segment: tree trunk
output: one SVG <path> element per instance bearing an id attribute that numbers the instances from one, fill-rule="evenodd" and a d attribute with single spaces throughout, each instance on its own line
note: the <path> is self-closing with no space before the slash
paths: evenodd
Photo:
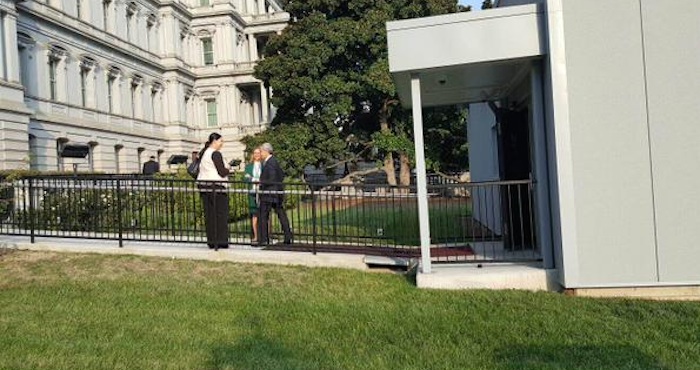
<path id="1" fill-rule="evenodd" d="M 393 154 L 390 152 L 386 154 L 384 160 L 384 164 L 383 168 L 385 172 L 387 177 L 387 181 L 390 186 L 396 186 L 397 184 L 396 173 L 394 163 L 394 159 Z"/>
<path id="2" fill-rule="evenodd" d="M 387 177 L 387 181 L 390 186 L 396 186 L 397 184 L 396 172 L 395 170 L 393 152 L 387 152 L 384 158 L 384 166 L 383 168 L 385 172 Z M 388 122 L 390 105 L 390 101 L 386 100 L 383 105 L 380 109 L 379 114 L 379 118 L 380 128 L 382 133 L 390 133 L 389 123 Z"/>
<path id="3" fill-rule="evenodd" d="M 410 186 L 411 174 L 411 170 L 409 156 L 405 153 L 400 153 L 399 157 L 400 161 L 400 184 L 403 186 Z"/>

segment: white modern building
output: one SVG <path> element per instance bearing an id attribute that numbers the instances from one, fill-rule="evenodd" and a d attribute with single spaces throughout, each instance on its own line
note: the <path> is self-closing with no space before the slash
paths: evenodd
<path id="1" fill-rule="evenodd" d="M 243 136 L 261 131 L 269 122 L 274 112 L 268 101 L 270 92 L 251 74 L 269 35 L 281 32 L 289 21 L 289 14 L 283 11 L 277 0 L 0 0 L 0 169 L 72 170 L 75 162 L 82 171 L 92 170 L 113 173 L 134 173 L 153 154 L 165 169 L 172 155 L 188 156 L 200 148 L 210 132 L 221 132 L 227 143 L 223 149 L 225 159 L 242 159 L 244 149 L 238 140 Z M 88 153 L 84 158 L 64 158 L 76 153 Z"/>
<path id="2" fill-rule="evenodd" d="M 655 0 L 500 0 L 496 9 L 393 22 L 388 23 L 390 67 L 404 106 L 413 108 L 419 176 L 425 172 L 422 160 L 422 107 L 470 102 L 469 136 L 472 181 L 510 180 L 505 170 L 516 163 L 533 182 L 536 246 L 542 258 L 542 266 L 564 288 L 601 295 L 608 291 L 663 295 L 663 291 L 700 296 L 700 233 L 698 211 L 700 204 L 700 125 L 700 48 L 696 47 L 700 30 L 700 0 L 659 1 Z M 446 274 L 446 267 L 431 265 L 427 219 L 427 204 L 422 211 L 423 260 L 419 281 Z M 512 138 L 526 144 L 516 151 L 508 150 Z M 419 188 L 425 196 L 424 181 L 419 181 Z M 423 195 L 419 202 L 428 203 Z"/>

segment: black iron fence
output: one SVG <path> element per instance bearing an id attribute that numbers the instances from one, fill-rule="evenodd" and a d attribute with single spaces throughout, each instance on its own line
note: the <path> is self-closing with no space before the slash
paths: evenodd
<path id="1" fill-rule="evenodd" d="M 144 241 L 206 244 L 205 229 L 201 195 L 203 191 L 195 181 L 136 177 L 92 176 L 65 177 L 49 176 L 29 178 L 0 183 L 0 234 L 29 236 L 33 240 L 42 237 L 79 238 L 116 240 L 121 246 L 125 241 Z M 283 239 L 277 217 L 271 216 L 272 243 L 267 249 L 283 249 L 343 252 L 406 257 L 420 257 L 419 221 L 415 187 L 395 187 L 362 184 L 352 185 L 287 183 L 284 190 L 285 207 L 294 235 L 294 245 L 275 244 Z M 463 262 L 534 260 L 540 259 L 534 227 L 532 182 L 527 181 L 440 184 L 428 186 L 432 259 L 438 262 Z M 227 223 L 230 244 L 242 246 L 254 244 L 251 217 L 251 207 L 259 195 L 249 183 L 230 181 L 227 188 L 229 211 Z"/>

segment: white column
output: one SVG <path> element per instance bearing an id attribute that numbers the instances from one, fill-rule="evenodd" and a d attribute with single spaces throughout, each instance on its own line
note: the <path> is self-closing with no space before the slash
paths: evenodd
<path id="1" fill-rule="evenodd" d="M 108 2 L 106 9 L 103 2 L 101 6 L 102 10 L 102 21 L 104 22 L 103 26 L 104 30 L 108 32 L 115 33 L 115 20 L 116 4 L 116 0 L 112 0 L 109 4 Z"/>
<path id="2" fill-rule="evenodd" d="M 153 92 L 154 92 L 154 86 L 152 82 L 146 86 L 143 90 L 142 98 L 143 104 L 142 102 L 143 110 L 143 119 L 150 122 L 154 121 L 155 114 L 154 111 L 155 108 Z"/>
<path id="3" fill-rule="evenodd" d="M 49 85 L 49 69 L 48 65 L 50 52 L 45 44 L 37 43 L 35 57 L 36 62 L 34 70 L 29 72 L 30 75 L 36 73 L 37 88 L 36 95 L 42 98 L 48 99 L 50 98 Z"/>
<path id="4" fill-rule="evenodd" d="M 113 30 L 114 34 L 123 39 L 126 39 L 126 26 L 127 22 L 126 13 L 126 5 L 123 0 L 114 0 L 113 17 L 112 21 L 115 22 Z"/>
<path id="5" fill-rule="evenodd" d="M 235 85 L 230 85 L 230 93 L 232 105 L 230 103 L 231 109 L 230 123 L 235 123 L 240 125 L 241 122 L 240 117 L 240 93 L 238 87 Z"/>
<path id="6" fill-rule="evenodd" d="M 151 104 L 152 106 L 151 111 L 152 109 L 152 121 L 157 122 L 162 122 L 162 117 L 161 113 L 162 107 L 162 86 L 158 84 L 152 86 L 152 100 Z"/>
<path id="7" fill-rule="evenodd" d="M 147 23 L 147 17 L 148 15 L 145 10 L 141 10 L 143 11 L 138 12 L 138 16 L 136 20 L 136 25 L 137 45 L 143 49 L 148 50 L 148 46 Z"/>
<path id="8" fill-rule="evenodd" d="M 87 73 L 86 84 L 86 95 L 87 93 L 86 103 L 87 107 L 92 108 L 97 108 L 96 99 L 96 69 L 94 65 L 90 65 Z"/>
<path id="9" fill-rule="evenodd" d="M 113 102 L 113 114 L 122 114 L 124 111 L 122 104 L 123 92 L 122 90 L 123 86 L 123 78 L 121 74 L 117 74 L 114 80 L 112 92 Z"/>
<path id="10" fill-rule="evenodd" d="M 258 60 L 257 43 L 254 34 L 248 34 L 249 50 L 249 61 L 254 61 Z"/>
<path id="11" fill-rule="evenodd" d="M 81 74 L 80 65 L 80 61 L 72 56 L 68 56 L 64 59 L 66 75 L 64 88 L 66 92 L 65 98 L 65 102 L 78 106 L 81 106 L 81 99 L 80 72 Z"/>
<path id="12" fill-rule="evenodd" d="M 543 260 L 544 268 L 554 268 L 554 262 L 552 242 L 552 235 L 549 192 L 549 181 L 546 134 L 546 120 L 544 106 L 543 78 L 541 65 L 537 62 L 533 67 L 531 73 L 532 119 L 533 140 L 532 147 L 534 157 L 535 203 L 536 201 L 535 221 L 537 228 L 537 240 Z"/>
<path id="13" fill-rule="evenodd" d="M 258 124 L 261 122 L 260 111 L 260 103 L 259 99 L 254 96 L 253 91 L 251 91 L 251 95 L 252 119 L 254 124 Z"/>
<path id="14" fill-rule="evenodd" d="M 261 102 L 262 112 L 261 122 L 268 123 L 269 121 L 269 110 L 268 93 L 266 88 L 264 85 L 264 83 L 260 83 L 261 98 Z"/>
<path id="15" fill-rule="evenodd" d="M 106 86 L 106 80 L 107 76 L 106 71 L 101 65 L 97 64 L 93 69 L 94 84 L 94 88 L 92 91 L 92 97 L 95 103 L 94 108 L 103 111 L 108 111 L 108 106 L 106 102 L 107 97 Z"/>
<path id="16" fill-rule="evenodd" d="M 105 112 L 109 112 L 108 92 L 109 86 L 107 81 L 110 74 L 109 69 L 103 65 L 99 67 L 100 69 L 99 73 L 96 73 L 96 88 L 95 92 L 96 104 L 97 109 Z"/>
<path id="17" fill-rule="evenodd" d="M 222 117 L 220 118 L 220 122 L 228 124 L 234 122 L 233 117 L 233 104 L 227 103 L 235 101 L 232 93 L 232 89 L 231 85 L 226 85 L 221 87 L 221 91 L 220 95 L 221 99 L 220 105 L 222 110 Z"/>
<path id="18" fill-rule="evenodd" d="M 7 46 L 7 30 L 5 25 L 7 17 L 4 13 L 0 13 L 0 80 L 9 80 L 7 70 L 7 61 L 9 54 L 9 50 Z"/>
<path id="19" fill-rule="evenodd" d="M 56 101 L 66 102 L 68 93 L 67 78 L 68 69 L 67 62 L 68 56 L 64 54 L 59 59 L 56 69 Z"/>
<path id="20" fill-rule="evenodd" d="M 159 26 L 158 33 L 158 38 L 160 47 L 159 51 L 161 55 L 166 55 L 171 56 L 177 54 L 176 46 L 179 39 L 179 34 L 177 29 L 175 26 L 175 19 L 171 16 L 166 16 L 162 21 Z"/>
<path id="21" fill-rule="evenodd" d="M 189 49 L 190 51 L 189 42 L 189 34 L 185 33 L 180 46 L 180 56 L 183 61 L 188 64 L 190 60 L 189 55 Z"/>
<path id="22" fill-rule="evenodd" d="M 426 167 L 424 148 L 424 141 L 421 92 L 420 83 L 420 75 L 413 73 L 411 77 L 412 112 L 413 116 L 414 136 L 416 162 L 417 186 L 417 199 L 418 205 L 421 251 L 422 273 L 431 273 L 430 232 Z"/>
<path id="23" fill-rule="evenodd" d="M 156 36 L 156 25 L 155 21 L 146 17 L 146 28 L 145 32 L 146 40 L 145 39 L 146 50 L 153 53 L 157 53 L 156 47 L 154 46 L 157 39 Z"/>
<path id="24" fill-rule="evenodd" d="M 85 21 L 93 25 L 97 25 L 98 20 L 95 16 L 95 8 L 101 8 L 101 1 L 97 2 L 91 1 L 83 1 L 83 12 Z"/>
<path id="25" fill-rule="evenodd" d="M 4 27 L 2 34 L 4 38 L 4 44 L 6 48 L 5 55 L 6 55 L 5 66 L 7 73 L 6 77 L 8 81 L 20 83 L 20 70 L 18 50 L 17 39 L 17 19 L 15 15 L 9 14 L 5 14 L 2 24 Z"/>
<path id="26" fill-rule="evenodd" d="M 163 115 L 165 122 L 180 122 L 184 110 L 184 96 L 181 90 L 181 85 L 174 79 L 167 82 L 164 99 Z"/>
<path id="27" fill-rule="evenodd" d="M 235 31 L 233 26 L 228 22 L 224 24 L 222 31 L 222 53 L 218 59 L 222 62 L 233 62 L 234 60 L 235 39 L 234 34 Z"/>
<path id="28" fill-rule="evenodd" d="M 136 86 L 135 97 L 135 103 L 134 101 L 135 109 L 135 118 L 143 120 L 147 118 L 144 112 L 144 95 L 143 82 L 141 82 Z"/>

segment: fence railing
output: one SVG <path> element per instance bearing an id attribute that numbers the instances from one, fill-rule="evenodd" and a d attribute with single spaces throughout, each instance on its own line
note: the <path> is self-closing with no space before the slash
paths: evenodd
<path id="1" fill-rule="evenodd" d="M 195 181 L 157 178 L 97 176 L 59 177 L 28 177 L 0 184 L 0 234 L 29 236 L 32 240 L 44 237 L 105 239 L 118 241 L 120 246 L 126 241 L 206 243 L 205 224 L 201 195 L 203 191 Z M 420 253 L 419 221 L 415 187 L 392 187 L 374 184 L 348 185 L 287 183 L 284 190 L 285 207 L 294 235 L 294 244 L 290 246 L 273 244 L 267 248 L 360 253 L 404 257 L 418 257 Z M 534 227 L 532 182 L 527 181 L 457 183 L 428 186 L 431 236 L 431 257 L 438 262 L 461 262 L 535 260 L 540 258 Z M 229 241 L 232 245 L 252 245 L 251 207 L 259 195 L 249 183 L 230 181 L 227 189 L 229 212 L 227 221 Z M 282 234 L 276 217 L 270 216 L 273 241 L 282 241 Z"/>

